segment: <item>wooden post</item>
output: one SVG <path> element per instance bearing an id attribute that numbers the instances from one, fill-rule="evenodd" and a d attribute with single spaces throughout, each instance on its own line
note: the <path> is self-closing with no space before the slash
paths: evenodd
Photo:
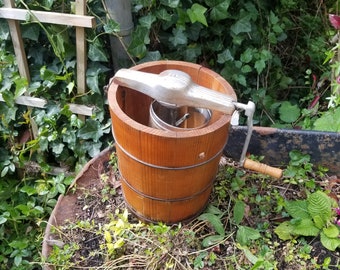
<path id="1" fill-rule="evenodd" d="M 87 57 L 86 48 L 87 50 L 86 42 L 85 29 L 82 27 L 76 27 L 76 37 L 77 59 L 77 93 L 80 95 L 84 94 L 86 90 L 86 77 L 87 61 Z M 85 15 L 86 13 L 86 0 L 76 0 L 76 15 Z M 82 120 L 84 120 L 84 116 L 81 116 Z"/>
<path id="2" fill-rule="evenodd" d="M 15 8 L 15 0 L 4 0 L 4 7 L 0 8 L 0 18 L 7 19 L 15 52 L 20 75 L 25 78 L 30 82 L 30 75 L 25 51 L 20 28 L 19 21 L 25 21 L 28 15 L 32 14 L 31 21 L 38 21 L 44 23 L 50 23 L 63 25 L 76 26 L 77 69 L 77 92 L 80 96 L 86 92 L 87 47 L 86 44 L 85 28 L 92 28 L 96 26 L 95 17 L 91 16 L 85 16 L 86 12 L 86 0 L 76 0 L 76 14 L 68 14 L 51 12 L 28 10 Z M 16 104 L 30 104 L 29 107 L 38 107 L 42 108 L 46 103 L 46 101 L 42 99 L 30 97 L 26 95 L 17 99 Z M 89 116 L 93 114 L 93 107 L 89 107 L 84 105 L 73 104 L 69 104 L 72 112 L 77 113 L 83 117 L 84 115 Z M 0 101 L 3 101 L 2 95 L 0 93 Z"/>
<path id="3" fill-rule="evenodd" d="M 8 23 L 12 40 L 13 45 L 16 57 L 20 75 L 28 80 L 28 83 L 30 80 L 30 76 L 27 61 L 26 55 L 21 35 L 21 30 L 18 21 L 13 19 L 7 19 Z M 14 0 L 4 0 L 4 6 L 8 8 L 14 8 L 15 6 Z"/>
<path id="4" fill-rule="evenodd" d="M 0 7 L 0 18 L 7 19 L 14 49 L 20 76 L 27 79 L 30 83 L 30 75 L 19 23 L 20 20 L 25 21 L 29 15 L 32 21 L 44 23 L 48 23 L 75 26 L 76 30 L 77 67 L 77 91 L 80 95 L 85 93 L 86 89 L 86 77 L 87 61 L 86 44 L 85 31 L 84 27 L 92 28 L 95 27 L 95 18 L 92 16 L 84 16 L 86 13 L 86 0 L 76 0 L 76 14 L 68 14 L 52 12 L 36 11 L 15 8 L 15 0 L 4 0 L 4 7 Z M 31 97 L 26 92 L 25 95 L 18 97 L 15 101 L 17 104 L 26 105 L 30 112 L 32 107 L 44 108 L 47 102 L 46 100 L 39 98 Z M 85 120 L 85 115 L 90 116 L 93 114 L 93 107 L 76 104 L 69 104 L 71 111 L 81 116 L 79 117 Z M 38 128 L 34 120 L 30 116 L 30 121 L 33 139 L 38 137 Z M 0 102 L 4 101 L 0 92 Z"/>
<path id="5" fill-rule="evenodd" d="M 16 20 L 8 19 L 8 23 L 12 40 L 13 45 L 16 57 L 18 67 L 20 75 L 26 79 L 29 84 L 30 82 L 30 75 L 25 51 L 21 33 L 21 29 L 18 21 Z M 31 116 L 32 107 L 27 107 L 29 114 L 31 129 L 32 134 L 31 135 L 34 139 L 38 137 L 38 127 L 35 121 Z M 10 8 L 14 8 L 15 6 L 14 0 L 4 0 L 4 6 Z M 25 92 L 25 95 L 28 96 L 28 92 Z"/>

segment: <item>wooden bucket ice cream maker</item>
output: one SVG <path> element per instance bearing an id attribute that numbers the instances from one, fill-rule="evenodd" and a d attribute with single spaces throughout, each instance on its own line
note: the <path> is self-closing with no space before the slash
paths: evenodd
<path id="1" fill-rule="evenodd" d="M 247 118 L 247 125 L 248 129 L 241 156 L 240 162 L 243 167 L 279 178 L 282 174 L 282 170 L 247 159 L 246 154 L 252 132 L 255 104 L 250 101 L 246 104 L 239 103 L 231 86 L 220 75 L 200 65 L 178 61 L 156 61 L 138 65 L 130 69 L 121 69 L 115 75 L 109 86 L 108 97 L 118 158 L 118 164 L 121 176 L 123 192 L 128 208 L 135 214 L 144 220 L 155 222 L 161 221 L 169 224 L 177 222 L 189 220 L 198 215 L 205 207 L 212 189 L 212 184 L 217 172 L 219 160 L 228 137 L 229 124 L 238 125 L 238 113 L 243 110 Z"/>

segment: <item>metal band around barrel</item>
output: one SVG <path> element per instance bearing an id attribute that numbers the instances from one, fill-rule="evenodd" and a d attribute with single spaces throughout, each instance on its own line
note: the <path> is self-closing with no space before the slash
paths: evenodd
<path id="1" fill-rule="evenodd" d="M 224 150 L 224 146 L 213 156 L 209 159 L 203 162 L 188 166 L 176 167 L 170 167 L 157 165 L 146 162 L 139 159 L 134 156 L 125 149 L 119 144 L 117 140 L 115 140 L 116 145 L 120 148 L 122 152 L 132 159 L 146 166 L 159 169 L 170 170 L 182 170 L 189 169 L 201 166 L 206 164 L 210 162 L 220 155 L 223 151 Z"/>
<path id="2" fill-rule="evenodd" d="M 167 202 L 178 202 L 192 199 L 202 194 L 206 191 L 214 184 L 213 178 L 206 187 L 198 192 L 189 196 L 180 198 L 169 199 L 154 197 L 146 194 L 142 192 L 134 187 L 126 180 L 122 174 L 120 174 L 121 181 L 122 181 L 133 191 L 143 197 L 153 200 Z"/>

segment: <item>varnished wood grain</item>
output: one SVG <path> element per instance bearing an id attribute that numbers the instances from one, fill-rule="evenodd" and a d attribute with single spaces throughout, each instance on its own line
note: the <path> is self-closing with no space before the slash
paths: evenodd
<path id="1" fill-rule="evenodd" d="M 161 221 L 168 223 L 173 223 L 185 220 L 198 214 L 205 206 L 210 195 L 212 184 L 215 178 L 221 154 L 227 140 L 230 120 L 230 116 L 212 110 L 212 117 L 207 126 L 199 129 L 180 131 L 172 131 L 156 129 L 148 126 L 149 122 L 149 108 L 153 99 L 134 90 L 112 83 L 109 88 L 108 98 L 113 127 L 113 131 L 117 147 L 118 160 L 120 172 L 126 183 L 122 185 L 126 201 L 136 214 L 148 220 Z M 189 74 L 195 83 L 222 93 L 228 94 L 236 99 L 236 95 L 231 87 L 224 79 L 214 72 L 199 65 L 177 61 L 159 61 L 142 64 L 132 68 L 157 74 L 167 69 L 174 69 L 183 71 Z"/>

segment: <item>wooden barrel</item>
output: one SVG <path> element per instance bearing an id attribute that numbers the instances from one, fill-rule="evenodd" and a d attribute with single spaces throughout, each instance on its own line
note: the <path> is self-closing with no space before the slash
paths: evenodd
<path id="1" fill-rule="evenodd" d="M 198 129 L 173 131 L 157 129 L 149 126 L 149 110 L 153 99 L 139 92 L 116 84 L 112 82 L 109 87 L 108 94 L 109 107 L 112 120 L 113 130 L 124 197 L 128 207 L 134 214 L 145 221 L 162 222 L 169 224 L 190 220 L 202 212 L 207 204 L 218 168 L 219 161 L 228 136 L 230 116 L 212 110 L 210 122 L 205 127 Z M 214 90 L 228 94 L 236 99 L 236 95 L 229 83 L 216 73 L 200 65 L 179 61 L 155 61 L 135 66 L 131 69 L 158 74 L 165 70 L 172 69 L 183 71 L 190 75 L 195 83 Z"/>

